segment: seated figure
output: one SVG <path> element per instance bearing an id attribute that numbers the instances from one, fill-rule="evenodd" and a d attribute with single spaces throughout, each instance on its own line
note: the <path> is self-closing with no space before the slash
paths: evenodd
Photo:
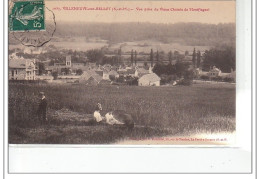
<path id="1" fill-rule="evenodd" d="M 116 110 L 109 112 L 104 116 L 106 117 L 102 117 L 100 113 L 102 109 L 102 107 L 100 103 L 98 103 L 95 109 L 94 114 L 94 118 L 97 123 L 106 123 L 110 125 L 121 125 L 131 129 L 134 127 L 134 123 L 133 118 L 130 114 L 125 111 L 121 110 Z"/>
<path id="2" fill-rule="evenodd" d="M 108 112 L 105 116 L 106 120 L 106 124 L 107 123 L 111 125 L 123 125 L 128 128 L 132 128 L 134 127 L 134 123 L 133 118 L 130 114 L 125 111 L 121 110 L 113 110 L 115 111 Z"/>
<path id="3" fill-rule="evenodd" d="M 100 113 L 100 112 L 102 109 L 102 107 L 100 103 L 98 103 L 96 107 L 93 116 L 94 114 L 94 117 L 95 121 L 99 123 L 100 122 L 104 119 L 103 118 Z"/>

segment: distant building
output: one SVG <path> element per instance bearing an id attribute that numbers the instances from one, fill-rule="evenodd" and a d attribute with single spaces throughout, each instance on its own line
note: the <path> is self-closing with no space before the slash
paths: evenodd
<path id="1" fill-rule="evenodd" d="M 127 68 L 129 69 L 119 70 L 118 71 L 119 76 L 126 77 L 135 77 L 135 69 L 133 69 Z"/>
<path id="2" fill-rule="evenodd" d="M 114 70 L 111 70 L 108 74 L 110 79 L 111 77 L 114 78 L 119 78 L 119 74 Z"/>
<path id="3" fill-rule="evenodd" d="M 194 75 L 197 77 L 204 76 L 208 76 L 208 72 L 207 71 L 203 71 L 199 68 L 198 68 L 194 70 Z"/>
<path id="4" fill-rule="evenodd" d="M 71 67 L 72 65 L 71 60 L 71 56 L 66 56 L 66 60 L 65 63 L 54 63 L 55 68 L 56 67 L 61 67 L 59 66 L 64 67 Z"/>
<path id="5" fill-rule="evenodd" d="M 77 62 L 75 63 L 71 61 L 71 57 L 69 54 L 67 57 L 66 55 L 66 59 L 65 62 L 61 63 L 54 63 L 54 65 L 52 66 L 48 66 L 47 65 L 46 70 L 51 72 L 53 71 L 57 71 L 59 73 L 63 73 L 61 72 L 65 70 L 63 69 L 67 69 L 70 73 L 74 74 L 72 73 L 76 74 L 76 71 L 79 69 L 84 70 L 90 68 L 85 66 L 85 63 L 79 63 Z"/>
<path id="6" fill-rule="evenodd" d="M 109 71 L 113 68 L 112 67 L 110 64 L 105 64 L 104 66 L 103 64 L 103 69 Z"/>
<path id="7" fill-rule="evenodd" d="M 139 78 L 138 82 L 138 86 L 160 86 L 160 80 L 161 80 L 159 76 L 158 77 L 155 73 L 152 73 L 144 75 L 140 78 Z"/>
<path id="8" fill-rule="evenodd" d="M 146 74 L 149 74 L 149 70 L 147 70 L 143 68 L 137 68 L 135 71 L 134 77 L 135 76 L 136 77 L 140 77 Z"/>
<path id="9" fill-rule="evenodd" d="M 104 69 L 103 72 L 103 77 L 102 75 L 103 80 L 110 80 L 109 75 L 109 70 Z"/>
<path id="10" fill-rule="evenodd" d="M 219 76 L 222 78 L 230 78 L 234 80 L 235 82 L 236 76 L 236 71 L 233 71 L 233 69 L 231 69 L 231 73 L 221 73 Z"/>
<path id="11" fill-rule="evenodd" d="M 42 47 L 27 47 L 23 49 L 23 53 L 26 54 L 38 54 L 45 53 L 48 51 Z"/>
<path id="12" fill-rule="evenodd" d="M 209 73 L 208 71 L 208 76 L 211 77 L 216 77 L 220 76 L 221 72 L 221 70 L 217 68 L 216 68 L 214 65 L 212 69 L 210 69 Z"/>
<path id="13" fill-rule="evenodd" d="M 81 75 L 79 79 L 79 83 L 85 84 L 88 85 L 95 85 L 99 84 L 102 80 L 102 77 L 99 75 L 93 70 L 86 70 L 88 71 L 84 71 L 82 75 Z"/>
<path id="14" fill-rule="evenodd" d="M 10 58 L 9 61 L 9 70 L 8 79 L 11 80 L 35 80 L 36 76 L 36 69 L 35 60 L 26 59 L 20 58 Z"/>

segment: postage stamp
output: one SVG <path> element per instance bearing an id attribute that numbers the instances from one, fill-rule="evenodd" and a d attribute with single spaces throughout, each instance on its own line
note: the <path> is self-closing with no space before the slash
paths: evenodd
<path id="1" fill-rule="evenodd" d="M 14 3 L 9 19 L 10 25 L 9 24 L 10 30 L 11 31 L 21 31 L 30 30 L 28 31 L 35 30 L 45 30 L 44 5 L 44 1 L 18 1 Z"/>
<path id="2" fill-rule="evenodd" d="M 31 47 L 40 47 L 49 42 L 53 37 L 54 33 L 56 29 L 56 25 L 55 16 L 52 10 L 47 7 L 44 0 L 13 0 L 9 2 L 9 33 L 12 39 L 24 46 Z"/>

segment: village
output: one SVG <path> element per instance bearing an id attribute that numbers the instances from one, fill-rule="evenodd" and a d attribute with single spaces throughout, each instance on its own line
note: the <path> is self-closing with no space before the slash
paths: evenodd
<path id="1" fill-rule="evenodd" d="M 203 59 L 194 62 L 194 54 L 199 60 L 202 56 L 199 51 L 196 53 L 194 47 L 194 52 L 190 56 L 186 51 L 181 60 L 177 59 L 164 61 L 159 61 L 159 53 L 154 53 L 152 48 L 151 53 L 146 55 L 147 57 L 137 61 L 137 55 L 136 51 L 123 55 L 120 54 L 120 60 L 123 62 L 118 65 L 104 64 L 103 65 L 86 60 L 86 62 L 73 62 L 71 55 L 66 55 L 65 61 L 51 64 L 45 62 L 43 70 L 38 59 L 33 59 L 17 56 L 15 52 L 9 55 L 9 72 L 8 79 L 12 81 L 45 81 L 49 83 L 69 83 L 91 85 L 127 85 L 150 86 L 176 85 L 184 79 L 186 75 L 181 75 L 169 79 L 170 74 L 166 78 L 170 80 L 165 80 L 165 75 L 157 70 L 163 65 L 167 66 L 169 64 L 173 66 L 177 63 L 186 66 L 181 74 L 185 74 L 184 71 L 192 72 L 192 76 L 189 76 L 189 80 L 199 82 L 197 81 L 202 81 L 235 82 L 235 71 L 231 69 L 230 73 L 223 73 L 220 69 L 215 66 L 211 66 L 209 71 L 204 71 L 202 69 Z M 168 56 L 172 56 L 171 51 Z M 114 56 L 109 54 L 106 56 Z"/>

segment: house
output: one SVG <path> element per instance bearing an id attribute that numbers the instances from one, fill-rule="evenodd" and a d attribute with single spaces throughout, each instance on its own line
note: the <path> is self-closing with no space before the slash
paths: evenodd
<path id="1" fill-rule="evenodd" d="M 126 69 L 124 70 L 118 70 L 118 72 L 119 76 L 126 77 L 135 77 L 135 69 Z"/>
<path id="2" fill-rule="evenodd" d="M 109 80 L 110 82 L 109 74 L 109 70 L 104 69 L 103 72 L 103 77 L 102 75 L 103 79 L 104 80 Z"/>
<path id="3" fill-rule="evenodd" d="M 197 69 L 193 70 L 195 76 L 197 77 L 204 76 L 208 76 L 208 72 L 206 71 L 201 71 L 203 70 L 199 68 L 195 68 Z"/>
<path id="4" fill-rule="evenodd" d="M 233 71 L 233 69 L 231 69 L 231 73 L 222 73 L 219 75 L 222 79 L 226 78 L 230 78 L 234 80 L 236 79 L 236 71 Z"/>
<path id="5" fill-rule="evenodd" d="M 9 68 L 8 79 L 11 80 L 35 80 L 36 76 L 36 69 L 35 60 L 20 58 L 17 57 L 13 58 L 9 58 Z"/>
<path id="6" fill-rule="evenodd" d="M 113 78 L 119 78 L 119 74 L 114 70 L 111 70 L 111 72 L 110 70 L 108 74 L 110 79 Z"/>
<path id="7" fill-rule="evenodd" d="M 138 84 L 138 86 L 160 86 L 160 80 L 161 80 L 159 76 L 158 76 L 154 73 L 149 73 L 151 74 L 147 74 L 143 75 L 140 79 L 139 77 Z"/>
<path id="8" fill-rule="evenodd" d="M 216 77 L 220 76 L 221 72 L 222 71 L 214 66 L 213 67 L 208 73 L 208 76 L 211 77 Z"/>
<path id="9" fill-rule="evenodd" d="M 135 77 L 135 69 L 130 68 L 132 69 L 127 69 L 126 74 L 128 76 Z"/>
<path id="10" fill-rule="evenodd" d="M 102 77 L 99 75 L 93 70 L 87 70 L 89 71 L 84 71 L 82 75 L 81 75 L 79 79 L 79 83 L 90 85 L 96 85 L 98 84 L 102 81 Z"/>
<path id="11" fill-rule="evenodd" d="M 104 66 L 103 64 L 103 69 L 106 70 L 110 71 L 112 67 L 110 64 L 105 64 Z"/>
<path id="12" fill-rule="evenodd" d="M 140 77 L 146 74 L 149 74 L 149 70 L 147 70 L 143 68 L 137 68 L 135 71 L 134 77 L 135 76 L 136 77 Z"/>
<path id="13" fill-rule="evenodd" d="M 46 53 L 47 51 L 45 48 L 41 47 L 27 47 L 23 49 L 23 53 L 26 54 L 37 54 L 37 55 L 42 53 Z"/>
<path id="14" fill-rule="evenodd" d="M 75 63 L 71 61 L 71 56 L 67 55 L 69 56 L 66 56 L 66 58 L 65 62 L 59 63 L 54 63 L 54 65 L 52 66 L 47 66 L 46 69 L 47 69 L 51 72 L 52 71 L 57 71 L 59 73 L 63 73 L 61 72 L 65 70 L 64 69 L 70 73 L 76 73 L 78 69 L 81 69 L 82 70 L 86 68 L 85 63 Z"/>

